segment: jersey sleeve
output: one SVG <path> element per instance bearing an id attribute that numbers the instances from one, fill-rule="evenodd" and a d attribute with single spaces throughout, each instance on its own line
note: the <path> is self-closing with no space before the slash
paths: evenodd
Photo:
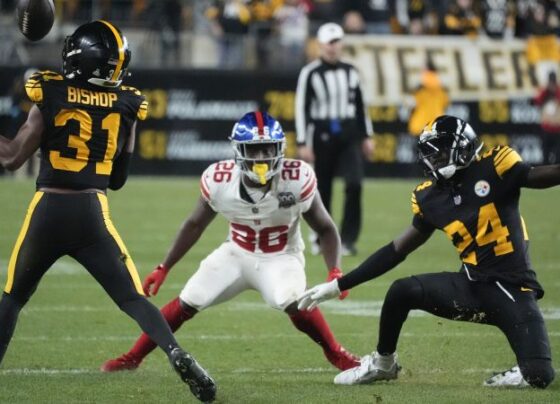
<path id="1" fill-rule="evenodd" d="M 55 72 L 49 71 L 39 71 L 31 75 L 25 84 L 25 90 L 28 97 L 32 102 L 38 105 L 42 105 L 44 101 L 45 97 L 45 88 L 47 84 L 50 80 L 63 80 L 63 77 L 59 74 Z"/>
<path id="2" fill-rule="evenodd" d="M 520 186 L 525 180 L 531 167 L 528 164 L 524 163 L 520 155 L 513 149 L 507 146 L 498 146 L 493 151 L 493 162 L 496 173 L 501 179 L 506 181 L 515 186 Z"/>
<path id="3" fill-rule="evenodd" d="M 434 231 L 435 227 L 425 219 L 420 203 L 421 198 L 418 194 L 424 190 L 432 185 L 432 181 L 427 181 L 417 187 L 412 193 L 411 200 L 411 205 L 413 216 L 412 225 L 418 230 L 423 233 L 430 233 Z"/>
<path id="4" fill-rule="evenodd" d="M 201 176 L 200 181 L 200 187 L 201 195 L 208 204 L 215 210 L 214 202 L 216 194 L 216 190 L 214 184 L 212 180 L 215 169 L 216 164 L 212 164 L 205 170 Z"/>
<path id="5" fill-rule="evenodd" d="M 121 86 L 121 90 L 131 92 L 135 96 L 136 112 L 136 118 L 139 120 L 143 120 L 147 119 L 148 115 L 148 110 L 149 104 L 144 95 L 139 90 L 134 87 L 128 86 Z"/>
<path id="6" fill-rule="evenodd" d="M 312 204 L 315 195 L 317 191 L 317 182 L 315 173 L 313 169 L 308 163 L 302 162 L 301 170 L 301 174 L 300 187 L 298 194 L 298 200 L 302 208 L 302 212 L 305 212 L 309 210 Z"/>

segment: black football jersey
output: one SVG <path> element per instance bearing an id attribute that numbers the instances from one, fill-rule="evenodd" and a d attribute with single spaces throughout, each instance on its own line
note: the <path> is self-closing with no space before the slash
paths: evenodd
<path id="1" fill-rule="evenodd" d="M 521 184 L 525 180 L 530 167 L 524 163 L 516 151 L 506 146 L 499 146 L 488 151 L 478 158 L 467 168 L 457 172 L 455 184 L 440 184 L 433 181 L 427 181 L 417 186 L 412 195 L 413 225 L 422 232 L 429 232 L 438 229 L 444 231 L 454 244 L 463 263 L 462 268 L 471 279 L 485 281 L 504 281 L 532 289 L 542 295 L 542 289 L 538 283 L 530 262 L 528 250 L 528 235 L 524 221 L 519 212 L 519 201 Z"/>
<path id="2" fill-rule="evenodd" d="M 97 86 L 75 80 L 69 80 L 54 72 L 42 71 L 32 75 L 26 83 L 25 88 L 28 96 L 41 110 L 45 127 L 41 144 L 41 163 L 39 175 L 37 179 L 37 187 L 54 187 L 76 189 L 96 188 L 101 189 L 107 188 L 114 160 L 119 156 L 136 120 L 144 120 L 147 115 L 147 102 L 140 92 L 133 87 L 121 86 L 114 89 Z"/>

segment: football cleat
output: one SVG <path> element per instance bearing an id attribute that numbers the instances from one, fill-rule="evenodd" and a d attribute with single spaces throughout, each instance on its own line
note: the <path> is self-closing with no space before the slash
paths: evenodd
<path id="1" fill-rule="evenodd" d="M 101 366 L 100 370 L 103 372 L 114 372 L 128 370 L 134 370 L 138 368 L 142 360 L 136 358 L 129 353 L 125 353 L 119 357 L 107 361 Z"/>
<path id="2" fill-rule="evenodd" d="M 169 358 L 172 365 L 175 370 L 180 376 L 183 381 L 188 385 L 193 395 L 199 400 L 203 402 L 211 402 L 215 400 L 217 388 L 215 382 L 205 369 L 201 367 L 197 361 L 188 353 L 179 348 L 176 348 L 172 350 Z"/>
<path id="3" fill-rule="evenodd" d="M 361 358 L 361 362 L 359 366 L 347 370 L 338 374 L 334 379 L 334 384 L 345 385 L 365 384 L 377 381 L 396 379 L 401 368 L 397 362 L 397 354 L 395 353 L 391 355 L 384 356 L 375 352 Z"/>
<path id="4" fill-rule="evenodd" d="M 339 346 L 338 349 L 333 351 L 329 350 L 325 350 L 324 353 L 329 362 L 334 366 L 340 370 L 345 370 L 350 369 L 356 367 L 360 365 L 360 358 L 352 354 L 345 349 L 341 346 Z"/>
<path id="5" fill-rule="evenodd" d="M 521 388 L 530 387 L 530 384 L 524 379 L 522 374 L 518 365 L 517 365 L 503 372 L 497 373 L 485 381 L 484 380 L 483 386 L 490 387 L 516 387 Z"/>
<path id="6" fill-rule="evenodd" d="M 343 243 L 341 247 L 341 255 L 344 256 L 355 256 L 358 254 L 357 250 L 355 246 L 350 244 L 345 244 Z"/>

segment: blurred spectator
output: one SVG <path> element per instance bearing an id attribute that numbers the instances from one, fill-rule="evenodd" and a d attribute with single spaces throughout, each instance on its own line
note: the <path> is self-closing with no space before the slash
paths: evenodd
<path id="1" fill-rule="evenodd" d="M 305 0 L 308 4 L 309 10 L 310 28 L 311 32 L 316 32 L 319 26 L 326 22 L 333 21 L 340 21 L 345 0 Z"/>
<path id="2" fill-rule="evenodd" d="M 447 89 L 442 85 L 435 66 L 428 60 L 426 68 L 422 73 L 421 78 L 421 83 L 412 95 L 414 108 L 409 120 L 408 127 L 409 134 L 415 136 L 419 136 L 426 124 L 437 117 L 445 114 L 446 109 L 449 104 L 449 98 Z"/>
<path id="3" fill-rule="evenodd" d="M 348 34 L 366 34 L 366 26 L 364 21 L 361 15 L 358 11 L 349 11 L 344 14 L 343 23 L 342 24 L 344 31 Z"/>
<path id="4" fill-rule="evenodd" d="M 436 11 L 433 6 L 432 1 L 428 0 L 395 0 L 394 3 L 393 15 L 391 19 L 392 32 L 401 34 L 420 35 L 434 34 L 437 33 L 437 28 L 438 20 Z"/>
<path id="5" fill-rule="evenodd" d="M 482 27 L 487 36 L 495 39 L 512 38 L 514 33 L 515 16 L 514 15 L 514 4 L 512 0 L 480 0 L 480 7 Z"/>
<path id="6" fill-rule="evenodd" d="M 270 65 L 271 41 L 271 36 L 273 25 L 273 16 L 277 9 L 283 4 L 283 0 L 249 0 L 248 4 L 251 12 L 251 17 L 250 32 L 254 35 L 256 42 L 257 67 L 264 68 L 268 67 Z"/>
<path id="7" fill-rule="evenodd" d="M 481 19 L 479 13 L 474 5 L 473 0 L 453 0 L 450 3 L 445 14 L 442 29 L 442 33 L 446 35 L 465 35 L 471 37 L 477 37 L 481 23 Z"/>
<path id="8" fill-rule="evenodd" d="M 213 34 L 219 40 L 220 50 L 219 65 L 223 68 L 238 68 L 243 66 L 244 60 L 243 38 L 248 32 L 248 27 L 251 17 L 250 11 L 243 0 L 226 0 L 222 1 L 217 1 L 210 7 L 206 10 L 206 15 L 210 22 Z"/>
<path id="9" fill-rule="evenodd" d="M 304 61 L 306 43 L 309 31 L 308 9 L 305 1 L 301 0 L 285 0 L 284 5 L 277 9 L 274 14 L 275 28 L 278 37 L 279 49 L 274 53 L 276 57 L 275 65 L 282 66 L 301 66 Z"/>
<path id="10" fill-rule="evenodd" d="M 159 35 L 161 47 L 161 57 L 163 66 L 178 66 L 181 62 L 181 33 L 183 26 L 183 2 L 180 0 L 158 0 L 151 3 L 150 15 L 152 18 L 152 27 Z"/>
<path id="11" fill-rule="evenodd" d="M 540 90 L 535 98 L 535 104 L 541 106 L 541 126 L 543 134 L 543 151 L 545 164 L 555 164 L 560 163 L 560 87 L 557 82 L 557 76 L 555 72 L 550 72 L 548 78 L 548 84 Z"/>
<path id="12" fill-rule="evenodd" d="M 534 0 L 515 0 L 514 7 L 515 18 L 514 31 L 514 36 L 520 38 L 527 38 L 529 34 L 529 23 L 528 23 L 530 12 L 531 5 L 536 1 Z"/>
<path id="13" fill-rule="evenodd" d="M 391 26 L 390 21 L 392 13 L 390 5 L 391 1 L 389 0 L 347 0 L 343 2 L 344 6 L 344 14 L 351 12 L 357 12 L 363 20 L 368 34 L 391 34 Z"/>
<path id="14" fill-rule="evenodd" d="M 557 70 L 560 59 L 560 51 L 556 34 L 556 30 L 559 25 L 559 12 L 555 2 L 542 0 L 540 1 L 535 1 L 529 10 L 528 27 L 529 25 L 529 37 L 527 41 L 527 59 L 529 63 L 534 69 L 535 75 L 539 86 L 544 86 L 547 82 L 549 72 Z"/>

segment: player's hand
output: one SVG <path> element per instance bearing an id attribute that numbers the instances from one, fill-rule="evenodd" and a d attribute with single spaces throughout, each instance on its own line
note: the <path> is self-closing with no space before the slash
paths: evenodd
<path id="1" fill-rule="evenodd" d="M 339 268 L 335 267 L 329 271 L 327 279 L 327 283 L 333 280 L 341 278 L 343 275 L 342 271 Z M 344 291 L 339 294 L 339 299 L 342 300 L 346 298 L 350 292 L 347 290 Z"/>
<path id="2" fill-rule="evenodd" d="M 373 161 L 373 155 L 375 148 L 375 144 L 372 138 L 368 137 L 363 140 L 361 147 L 362 147 L 362 152 L 367 160 L 368 161 Z"/>
<path id="3" fill-rule="evenodd" d="M 163 283 L 169 271 L 170 270 L 163 265 L 164 264 L 160 264 L 146 277 L 143 283 L 143 291 L 147 297 L 154 296 L 157 294 L 160 287 Z"/>
<path id="4" fill-rule="evenodd" d="M 304 145 L 298 147 L 297 152 L 298 158 L 308 163 L 313 163 L 315 160 L 315 156 L 313 151 L 312 148 Z"/>
<path id="5" fill-rule="evenodd" d="M 335 279 L 327 283 L 320 284 L 304 292 L 298 299 L 298 310 L 305 310 L 310 311 L 314 309 L 318 304 L 322 302 L 336 297 L 340 295 L 340 290 L 338 286 L 338 281 Z"/>

